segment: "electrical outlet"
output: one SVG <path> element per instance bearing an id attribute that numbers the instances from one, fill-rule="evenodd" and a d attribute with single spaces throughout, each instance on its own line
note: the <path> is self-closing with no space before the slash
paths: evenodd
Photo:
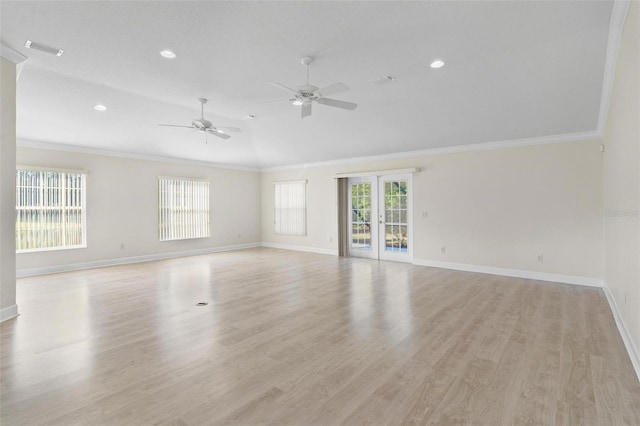
<path id="1" fill-rule="evenodd" d="M 126 246 L 122 243 L 120 246 L 120 248 L 122 251 L 125 247 Z"/>
<path id="2" fill-rule="evenodd" d="M 331 236 L 329 238 L 329 242 L 332 242 L 333 240 Z"/>
<path id="3" fill-rule="evenodd" d="M 441 247 L 441 252 L 444 253 L 446 252 L 446 247 L 444 246 Z"/>
<path id="4" fill-rule="evenodd" d="M 423 211 L 422 213 L 422 217 L 425 218 L 429 217 L 428 216 L 428 212 L 427 211 Z"/>
<path id="5" fill-rule="evenodd" d="M 543 262 L 543 255 L 541 254 L 537 256 L 537 261 L 539 262 Z"/>

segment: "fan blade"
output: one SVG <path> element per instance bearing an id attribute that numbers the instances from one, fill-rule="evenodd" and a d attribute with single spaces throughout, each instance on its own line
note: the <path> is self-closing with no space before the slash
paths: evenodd
<path id="1" fill-rule="evenodd" d="M 259 104 L 263 104 L 279 102 L 285 102 L 283 101 L 291 102 L 295 100 L 295 98 L 293 99 L 282 99 L 272 100 L 260 102 L 256 103 Z"/>
<path id="2" fill-rule="evenodd" d="M 342 83 L 337 83 L 335 84 L 334 84 L 318 90 L 318 91 L 315 92 L 321 97 L 322 97 L 339 93 L 350 90 L 349 89 L 349 88 L 346 84 Z"/>
<path id="3" fill-rule="evenodd" d="M 290 88 L 279 83 L 274 82 L 270 82 L 268 83 L 274 86 L 290 92 L 297 93 L 297 90 Z"/>
<path id="4" fill-rule="evenodd" d="M 206 133 L 219 137 L 223 139 L 229 139 L 230 137 L 231 136 L 224 133 L 220 133 L 213 129 L 208 129 L 206 132 Z"/>
<path id="5" fill-rule="evenodd" d="M 311 115 L 312 111 L 312 106 L 311 108 L 312 102 L 308 101 L 310 102 L 305 102 L 302 104 L 301 111 L 301 117 L 304 118 Z"/>
<path id="6" fill-rule="evenodd" d="M 170 127 L 174 127 L 189 128 L 193 128 L 195 127 L 191 126 L 175 125 L 167 124 L 159 124 L 159 126 Z"/>
<path id="7" fill-rule="evenodd" d="M 357 106 L 357 104 L 349 102 L 332 99 L 326 98 L 320 98 L 316 100 L 318 103 L 329 106 L 336 107 L 349 110 L 354 110 Z"/>
<path id="8" fill-rule="evenodd" d="M 237 127 L 221 126 L 216 126 L 217 129 L 220 129 L 225 131 L 240 132 L 241 132 L 241 129 Z"/>

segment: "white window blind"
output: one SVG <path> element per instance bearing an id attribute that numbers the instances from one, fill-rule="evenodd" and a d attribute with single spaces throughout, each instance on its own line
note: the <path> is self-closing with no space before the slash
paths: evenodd
<path id="1" fill-rule="evenodd" d="M 160 241 L 200 238 L 209 237 L 210 233 L 209 215 L 209 181 L 204 179 L 160 176 L 159 181 L 159 237 Z"/>
<path id="2" fill-rule="evenodd" d="M 301 236 L 306 234 L 306 181 L 294 181 L 292 182 L 275 182 L 275 234 Z"/>
<path id="3" fill-rule="evenodd" d="M 23 252 L 86 247 L 86 224 L 85 184 L 86 172 L 18 168 L 16 172 L 16 252 Z"/>

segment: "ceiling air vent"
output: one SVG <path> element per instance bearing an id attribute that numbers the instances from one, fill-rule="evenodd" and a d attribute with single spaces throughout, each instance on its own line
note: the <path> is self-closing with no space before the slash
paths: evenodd
<path id="1" fill-rule="evenodd" d="M 397 79 L 393 76 L 389 74 L 383 76 L 371 79 L 368 81 L 374 84 L 383 84 L 390 83 L 396 80 Z"/>
<path id="2" fill-rule="evenodd" d="M 26 40 L 25 47 L 32 49 L 38 50 L 47 53 L 52 54 L 57 56 L 61 56 L 64 52 L 64 50 L 59 49 L 45 45 L 40 43 L 34 42 L 30 40 Z"/>

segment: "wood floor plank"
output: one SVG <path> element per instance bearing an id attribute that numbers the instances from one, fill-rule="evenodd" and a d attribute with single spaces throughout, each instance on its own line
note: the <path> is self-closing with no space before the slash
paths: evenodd
<path id="1" fill-rule="evenodd" d="M 478 424 L 483 425 L 545 424 L 640 425 L 640 386 L 602 291 L 598 289 L 360 259 L 261 248 L 18 279 L 18 300 L 21 316 L 0 324 L 0 421 L 2 425 L 148 424 L 190 426 L 203 424 L 286 425 Z"/>

